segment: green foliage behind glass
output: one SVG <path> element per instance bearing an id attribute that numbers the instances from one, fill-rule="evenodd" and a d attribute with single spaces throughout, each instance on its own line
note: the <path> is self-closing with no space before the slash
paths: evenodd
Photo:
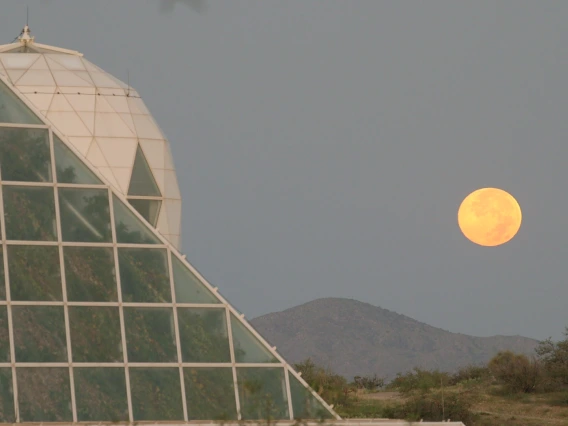
<path id="1" fill-rule="evenodd" d="M 2 127 L 0 130 L 0 165 L 2 180 L 7 181 L 40 182 L 48 182 L 52 181 L 51 167 L 51 159 L 49 145 L 48 129 L 38 129 L 10 128 Z"/>
<path id="2" fill-rule="evenodd" d="M 16 419 L 14 408 L 12 375 L 12 370 L 9 368 L 0 368 L 0 423 L 14 423 Z"/>
<path id="3" fill-rule="evenodd" d="M 232 368 L 184 368 L 184 378 L 189 420 L 237 420 L 237 414 L 232 372 Z"/>
<path id="4" fill-rule="evenodd" d="M 55 220 L 55 213 L 54 192 L 53 188 L 45 187 L 3 186 L 3 195 L 6 232 L 8 240 L 53 241 L 57 239 Z"/>
<path id="5" fill-rule="evenodd" d="M 159 420 L 164 421 L 173 420 L 183 421 L 183 410 L 181 392 L 180 376 L 178 368 L 129 368 L 130 376 L 133 414 L 135 421 Z"/>
<path id="6" fill-rule="evenodd" d="M 243 367 L 237 369 L 237 377 L 242 420 L 252 420 L 269 419 L 280 420 L 289 419 L 289 413 L 287 397 L 284 393 L 284 368 L 249 368 Z"/>
<path id="7" fill-rule="evenodd" d="M 69 309 L 69 321 L 71 336 L 73 362 L 122 362 L 123 360 L 119 312 L 118 307 L 101 307 L 71 306 Z"/>
<path id="8" fill-rule="evenodd" d="M 76 401 L 78 421 L 110 421 L 114 422 L 123 421 L 128 421 L 128 410 L 126 389 L 125 372 L 123 368 L 74 368 L 74 381 L 76 393 Z"/>
<path id="9" fill-rule="evenodd" d="M 8 260 L 11 296 L 12 300 L 21 301 L 62 301 L 62 289 L 59 256 L 59 248 L 56 246 L 36 246 L 12 245 L 8 247 Z"/>
<path id="10" fill-rule="evenodd" d="M 14 335 L 16 362 L 67 362 L 66 337 L 64 318 L 64 311 L 62 306 L 12 306 L 12 311 Z"/>
<path id="11" fill-rule="evenodd" d="M 231 362 L 226 319 L 226 309 L 204 308 L 178 308 L 177 312 L 178 316 L 182 354 L 182 358 L 184 362 Z"/>
<path id="12" fill-rule="evenodd" d="M 82 242 L 112 242 L 108 189 L 102 189 L 59 188 L 59 198 L 61 221 L 62 237 L 64 241 Z"/>
<path id="13" fill-rule="evenodd" d="M 10 362 L 10 347 L 9 340 L 8 321 L 7 306 L 0 306 L 0 362 Z"/>
<path id="14" fill-rule="evenodd" d="M 172 308 L 124 308 L 124 312 L 125 330 L 129 362 L 177 362 L 177 351 L 175 341 L 173 318 L 173 312 Z"/>
<path id="15" fill-rule="evenodd" d="M 94 302 L 113 301 L 118 301 L 117 294 L 116 272 L 113 249 L 106 247 L 64 247 L 64 255 L 67 293 L 69 301 L 90 301 Z"/>
<path id="16" fill-rule="evenodd" d="M 165 302 L 171 302 L 171 288 L 168 270 L 167 251 L 164 249 L 134 248 L 119 248 L 118 252 L 123 302 L 144 302 L 148 303 Z"/>
<path id="17" fill-rule="evenodd" d="M 69 370 L 68 368 L 26 368 L 18 367 L 16 370 L 18 386 L 18 394 L 20 418 L 20 422 L 72 422 Z"/>

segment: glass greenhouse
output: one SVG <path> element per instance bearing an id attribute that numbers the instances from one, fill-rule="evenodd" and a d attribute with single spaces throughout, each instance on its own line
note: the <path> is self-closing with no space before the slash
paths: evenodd
<path id="1" fill-rule="evenodd" d="M 181 199 L 168 143 L 136 91 L 84 59 L 80 53 L 36 43 L 26 27 L 16 43 L 0 46 L 0 230 L 2 238 L 0 274 L 0 423 L 27 422 L 107 422 L 225 420 L 339 418 L 335 413 L 217 291 L 191 266 L 179 251 L 181 222 Z"/>

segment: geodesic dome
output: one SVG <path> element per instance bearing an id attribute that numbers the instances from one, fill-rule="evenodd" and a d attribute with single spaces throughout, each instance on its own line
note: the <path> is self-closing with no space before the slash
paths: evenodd
<path id="1" fill-rule="evenodd" d="M 181 217 L 181 198 L 169 144 L 139 95 L 135 90 L 85 59 L 81 53 L 69 50 L 35 43 L 27 31 L 19 42 L 0 46 L 0 72 L 14 92 L 24 96 L 38 111 L 52 123 L 78 152 L 79 156 L 96 168 L 116 190 L 125 195 L 133 206 L 161 233 L 179 249 L 180 243 Z"/>

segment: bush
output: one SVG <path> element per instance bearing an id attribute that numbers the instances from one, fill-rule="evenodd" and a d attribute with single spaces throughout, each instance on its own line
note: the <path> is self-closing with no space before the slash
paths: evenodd
<path id="1" fill-rule="evenodd" d="M 530 359 L 526 356 L 521 354 L 515 354 L 510 351 L 504 351 L 499 353 L 489 361 L 488 367 L 493 376 L 510 391 L 514 393 L 519 392 L 528 393 L 535 392 L 538 388 L 544 384 L 545 379 L 541 363 L 535 358 Z"/>
<path id="2" fill-rule="evenodd" d="M 568 385 L 568 326 L 564 333 L 566 339 L 558 342 L 553 342 L 550 338 L 544 341 L 540 342 L 538 347 L 536 348 L 536 352 L 543 365 L 548 377 L 559 384 Z"/>
<path id="3" fill-rule="evenodd" d="M 411 396 L 403 405 L 385 407 L 384 414 L 389 418 L 393 418 L 404 419 L 408 421 L 417 421 L 421 420 L 428 421 L 441 421 L 449 419 L 453 421 L 460 421 L 466 424 L 470 424 L 474 416 L 470 410 L 471 404 L 465 396 L 457 394 L 446 395 L 443 399 L 440 392 L 435 394 L 419 395 Z"/>
<path id="4" fill-rule="evenodd" d="M 392 390 L 396 390 L 403 394 L 408 394 L 414 391 L 420 391 L 424 393 L 433 388 L 439 388 L 443 384 L 445 387 L 448 383 L 450 377 L 448 373 L 442 372 L 435 370 L 429 371 L 415 367 L 413 370 L 405 374 L 398 373 L 396 378 L 387 387 Z"/>
<path id="5" fill-rule="evenodd" d="M 348 405 L 352 403 L 351 393 L 355 390 L 349 387 L 346 378 L 334 373 L 329 369 L 325 369 L 314 364 L 312 360 L 309 358 L 301 363 L 294 364 L 294 370 L 302 373 L 302 377 L 314 391 L 316 391 L 327 403 L 336 405 Z"/>
<path id="6" fill-rule="evenodd" d="M 365 389 L 373 391 L 378 389 L 384 387 L 385 383 L 385 379 L 374 374 L 373 376 L 363 376 L 365 377 L 357 376 L 354 377 L 354 384 L 357 389 Z"/>
<path id="7" fill-rule="evenodd" d="M 461 368 L 449 378 L 449 385 L 454 385 L 468 381 L 475 380 L 481 380 L 489 377 L 491 374 L 487 366 L 482 366 L 470 365 Z"/>

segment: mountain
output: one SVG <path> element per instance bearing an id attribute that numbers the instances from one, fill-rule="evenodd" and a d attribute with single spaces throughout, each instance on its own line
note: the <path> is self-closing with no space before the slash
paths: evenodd
<path id="1" fill-rule="evenodd" d="M 395 377 L 396 373 L 410 371 L 414 366 L 451 372 L 464 365 L 485 363 L 500 350 L 508 350 L 533 356 L 538 341 L 520 336 L 505 336 L 477 337 L 445 331 L 385 309 L 351 299 L 335 298 L 322 298 L 282 311 L 261 316 L 249 321 L 267 341 L 276 346 L 285 359 L 292 364 L 310 357 L 316 363 L 350 379 L 357 375 L 377 374 L 389 379 Z"/>

